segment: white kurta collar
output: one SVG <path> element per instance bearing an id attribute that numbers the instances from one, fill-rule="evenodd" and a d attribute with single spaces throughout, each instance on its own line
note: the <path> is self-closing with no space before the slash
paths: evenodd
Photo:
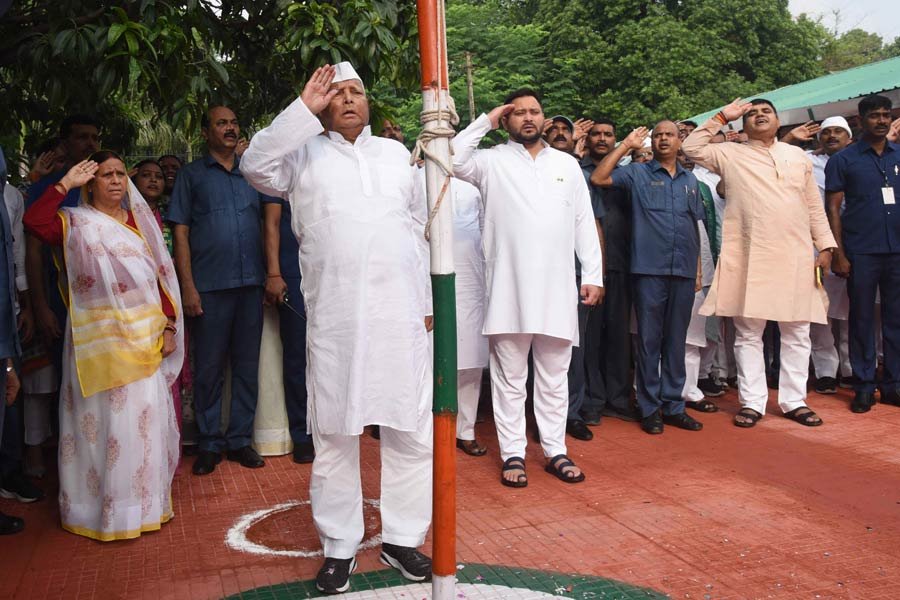
<path id="1" fill-rule="evenodd" d="M 330 139 L 336 142 L 349 145 L 357 145 L 362 143 L 371 136 L 371 127 L 367 124 L 363 129 L 357 138 L 354 144 L 350 144 L 350 142 L 344 138 L 344 136 L 338 132 L 329 130 L 327 134 Z"/>
<path id="2" fill-rule="evenodd" d="M 518 152 L 526 154 L 530 158 L 532 158 L 530 153 L 526 147 L 522 144 L 509 139 L 506 144 Z M 547 141 L 541 138 L 542 150 L 537 154 L 539 155 L 544 152 L 550 147 Z"/>

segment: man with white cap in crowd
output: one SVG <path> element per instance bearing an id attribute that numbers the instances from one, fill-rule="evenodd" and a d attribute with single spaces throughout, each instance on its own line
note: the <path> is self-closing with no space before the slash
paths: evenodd
<path id="1" fill-rule="evenodd" d="M 852 377 L 848 353 L 848 325 L 849 301 L 847 293 L 846 280 L 829 271 L 823 274 L 822 284 L 828 296 L 828 324 L 810 323 L 811 356 L 816 378 L 815 391 L 822 394 L 836 394 L 838 384 L 836 374 L 843 379 Z M 833 116 L 826 119 L 819 125 L 809 122 L 794 129 L 781 140 L 790 143 L 811 141 L 818 132 L 819 148 L 806 151 L 813 165 L 813 175 L 824 205 L 825 195 L 825 167 L 831 157 L 852 143 L 852 131 L 844 117 Z M 840 335 L 836 343 L 834 332 Z"/>
<path id="2" fill-rule="evenodd" d="M 350 63 L 317 68 L 298 98 L 252 139 L 240 165 L 250 184 L 267 193 L 287 197 L 292 209 L 292 229 L 298 240 L 303 293 L 307 312 L 307 349 L 308 423 L 315 447 L 310 489 L 313 518 L 323 546 L 325 561 L 315 580 L 319 591 L 338 594 L 349 589 L 349 576 L 356 564 L 355 555 L 364 533 L 358 439 L 365 425 L 381 425 L 381 479 L 382 561 L 397 569 L 409 580 L 421 581 L 431 577 L 431 560 L 415 549 L 423 543 L 431 520 L 432 437 L 430 355 L 426 328 L 430 322 L 427 248 L 424 240 L 425 202 L 409 163 L 409 152 L 398 141 L 372 136 L 369 124 L 369 106 L 364 85 Z"/>
<path id="3" fill-rule="evenodd" d="M 653 160 L 652 141 L 648 136 L 643 142 L 642 146 L 631 151 L 630 156 L 633 163 L 648 163 Z"/>
<path id="4" fill-rule="evenodd" d="M 455 176 L 480 188 L 485 203 L 485 226 L 483 242 L 486 265 L 487 300 L 484 333 L 489 337 L 492 395 L 501 456 L 504 461 L 500 483 L 510 487 L 527 486 L 525 466 L 525 405 L 528 356 L 532 351 L 534 367 L 534 410 L 546 463 L 545 470 L 568 484 L 584 480 L 584 475 L 566 454 L 565 432 L 568 403 L 567 373 L 573 344 L 578 342 L 577 298 L 579 291 L 584 303 L 592 306 L 602 300 L 602 268 L 601 251 L 587 186 L 577 160 L 550 147 L 541 137 L 544 118 L 538 93 L 523 88 L 508 95 L 505 104 L 476 119 L 453 140 Z M 502 124 L 510 134 L 509 143 L 475 152 L 482 137 Z M 576 287 L 574 253 L 582 263 L 582 286 Z"/>
<path id="5" fill-rule="evenodd" d="M 785 417 L 806 426 L 819 426 L 824 421 L 805 404 L 810 351 L 809 322 L 827 323 L 825 293 L 816 287 L 815 267 L 830 268 L 832 250 L 836 247 L 812 174 L 812 165 L 802 150 L 776 140 L 779 121 L 774 105 L 764 98 L 745 103 L 737 99 L 690 134 L 681 146 L 686 156 L 722 176 L 726 201 L 721 252 L 712 285 L 700 314 L 733 317 L 736 331 L 735 354 L 737 361 L 739 394 L 742 407 L 733 421 L 737 427 L 753 427 L 764 416 L 768 399 L 762 337 L 767 320 L 778 321 L 781 334 L 781 359 L 778 400 Z M 712 139 L 727 123 L 741 118 L 749 143 L 711 143 Z M 821 254 L 814 260 L 809 248 L 814 244 Z"/>

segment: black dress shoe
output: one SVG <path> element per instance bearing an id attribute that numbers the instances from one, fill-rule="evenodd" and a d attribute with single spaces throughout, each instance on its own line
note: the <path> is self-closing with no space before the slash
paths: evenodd
<path id="1" fill-rule="evenodd" d="M 880 401 L 882 404 L 886 404 L 900 407 L 900 391 L 894 390 L 887 392 L 882 390 L 880 397 Z"/>
<path id="2" fill-rule="evenodd" d="M 193 475 L 204 475 L 212 473 L 221 461 L 222 457 L 220 452 L 207 451 L 201 450 L 198 454 L 192 468 Z"/>
<path id="3" fill-rule="evenodd" d="M 653 413 L 641 419 L 641 426 L 642 430 L 649 434 L 662 434 L 664 430 L 663 420 L 659 410 L 658 410 Z"/>
<path id="4" fill-rule="evenodd" d="M 851 403 L 851 412 L 860 414 L 868 412 L 875 403 L 874 395 L 870 392 L 866 392 L 858 391 Z"/>
<path id="5" fill-rule="evenodd" d="M 644 420 L 639 413 L 639 412 L 631 408 L 623 410 L 611 405 L 606 405 L 602 411 L 602 415 L 615 418 L 629 422 L 635 422 Z"/>
<path id="6" fill-rule="evenodd" d="M 239 462 L 244 468 L 258 468 L 263 467 L 265 463 L 258 453 L 249 445 L 238 449 L 230 450 L 226 451 L 226 458 L 230 461 Z"/>
<path id="7" fill-rule="evenodd" d="M 600 425 L 602 421 L 602 414 L 600 410 L 595 410 L 582 410 L 581 415 L 582 419 L 586 425 L 593 426 Z"/>
<path id="8" fill-rule="evenodd" d="M 703 427 L 702 423 L 685 413 L 677 413 L 679 414 L 665 415 L 661 418 L 665 424 L 691 431 L 700 431 Z"/>
<path id="9" fill-rule="evenodd" d="M 294 444 L 293 453 L 293 462 L 300 464 L 305 464 L 312 463 L 315 457 L 315 452 L 313 443 L 311 442 L 302 442 Z"/>
<path id="10" fill-rule="evenodd" d="M 5 513 L 0 512 L 0 535 L 9 535 L 21 532 L 24 528 L 24 523 L 23 519 L 4 514 Z"/>
<path id="11" fill-rule="evenodd" d="M 593 434 L 591 431 L 583 421 L 574 419 L 568 419 L 566 426 L 566 433 L 576 439 L 583 441 L 589 441 L 593 438 Z"/>

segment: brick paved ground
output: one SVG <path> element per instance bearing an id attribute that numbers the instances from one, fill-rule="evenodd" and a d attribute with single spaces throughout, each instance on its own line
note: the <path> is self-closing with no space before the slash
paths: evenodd
<path id="1" fill-rule="evenodd" d="M 586 483 L 567 486 L 543 472 L 538 447 L 529 445 L 529 487 L 517 491 L 500 486 L 496 440 L 490 422 L 478 425 L 478 434 L 490 445 L 487 458 L 459 457 L 459 561 L 599 576 L 658 590 L 677 598 L 839 598 L 873 600 L 900 597 L 900 409 L 881 405 L 865 416 L 848 411 L 849 391 L 833 397 L 810 397 L 827 424 L 810 430 L 780 417 L 777 407 L 752 430 L 737 429 L 729 422 L 737 408 L 733 392 L 724 398 L 721 413 L 699 416 L 707 426 L 700 434 L 668 429 L 663 436 L 648 437 L 633 424 L 609 419 L 596 429 L 593 442 L 570 441 L 570 454 L 587 472 Z M 26 506 L 0 499 L 0 510 L 27 518 L 26 533 L 0 540 L 0 598 L 129 598 L 218 598 L 255 588 L 315 577 L 320 558 L 257 556 L 228 548 L 223 539 L 240 516 L 283 503 L 306 500 L 310 467 L 294 465 L 288 457 L 270 458 L 264 469 L 250 471 L 226 462 L 210 477 L 190 476 L 188 462 L 183 463 L 173 488 L 176 518 L 161 530 L 132 541 L 101 544 L 61 531 L 54 500 Z M 249 538 L 281 550 L 317 551 L 318 546 L 310 521 L 308 504 L 301 504 L 251 528 Z M 367 498 L 378 497 L 377 441 L 363 437 L 364 491 Z M 359 554 L 361 572 L 381 569 L 375 548 Z M 377 531 L 377 511 L 368 507 L 369 530 Z M 43 482 L 52 497 L 56 492 L 54 480 Z"/>

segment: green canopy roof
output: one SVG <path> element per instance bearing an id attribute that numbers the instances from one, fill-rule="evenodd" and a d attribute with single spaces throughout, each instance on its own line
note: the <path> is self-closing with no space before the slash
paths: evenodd
<path id="1" fill-rule="evenodd" d="M 893 58 L 849 69 L 756 95 L 748 99 L 762 97 L 772 101 L 778 111 L 782 125 L 801 123 L 811 120 L 820 120 L 834 115 L 851 116 L 857 113 L 856 105 L 860 97 L 876 93 L 882 93 L 892 98 L 896 107 L 900 102 L 900 57 Z M 722 107 L 694 116 L 691 120 L 702 123 L 717 113 Z"/>

